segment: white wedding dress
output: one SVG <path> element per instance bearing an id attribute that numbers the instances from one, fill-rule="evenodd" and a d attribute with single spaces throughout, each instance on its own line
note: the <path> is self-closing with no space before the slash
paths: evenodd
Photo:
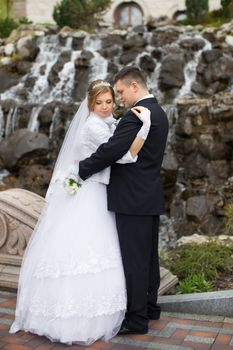
<path id="1" fill-rule="evenodd" d="M 27 248 L 21 270 L 20 276 L 15 320 L 9 332 L 13 333 L 22 330 L 46 336 L 52 341 L 57 341 L 69 344 L 75 343 L 88 345 L 99 339 L 108 340 L 117 334 L 123 320 L 126 307 L 126 292 L 125 283 L 114 214 L 107 210 L 107 201 L 106 186 L 109 182 L 110 167 L 94 175 L 84 182 L 75 195 L 65 194 L 63 186 L 57 183 L 56 198 L 42 215 L 39 224 L 39 228 L 32 236 Z M 82 159 L 87 157 L 96 150 L 101 143 L 107 141 L 112 134 L 113 123 L 114 119 L 110 117 L 105 120 L 91 113 L 83 128 L 81 136 L 82 150 L 81 148 Z M 128 152 L 119 162 L 125 163 L 137 161 Z"/>

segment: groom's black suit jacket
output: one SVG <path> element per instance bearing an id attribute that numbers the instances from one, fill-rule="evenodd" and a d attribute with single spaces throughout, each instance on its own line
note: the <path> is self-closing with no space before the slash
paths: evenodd
<path id="1" fill-rule="evenodd" d="M 96 152 L 86 159 L 80 162 L 79 174 L 82 179 L 86 179 L 93 174 L 100 171 L 106 167 L 111 165 L 111 171 L 110 182 L 108 186 L 108 209 L 114 212 L 131 215 L 161 215 L 164 211 L 164 206 L 163 189 L 160 180 L 160 171 L 167 139 L 168 129 L 168 122 L 166 114 L 158 104 L 155 98 L 150 97 L 140 101 L 135 105 L 141 105 L 147 107 L 151 112 L 151 126 L 149 134 L 143 147 L 139 153 L 137 162 L 128 164 L 119 164 L 115 162 L 123 156 L 128 151 L 142 124 L 140 120 L 135 116 L 131 110 L 127 111 L 120 121 L 113 135 L 108 142 L 101 145 Z"/>

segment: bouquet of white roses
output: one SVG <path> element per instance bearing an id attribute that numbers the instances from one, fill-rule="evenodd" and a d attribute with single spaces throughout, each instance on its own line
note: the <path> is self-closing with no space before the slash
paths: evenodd
<path id="1" fill-rule="evenodd" d="M 69 177 L 65 179 L 63 184 L 65 189 L 67 193 L 72 195 L 76 193 L 77 193 L 78 190 L 81 186 L 81 184 L 74 179 L 75 178 Z"/>
<path id="2" fill-rule="evenodd" d="M 58 177 L 57 182 L 59 182 L 63 187 L 68 194 L 72 195 L 76 194 L 81 185 L 82 180 L 79 178 L 78 173 L 77 161 L 75 161 L 67 170 L 66 174 L 61 174 L 63 173 L 58 174 Z"/>

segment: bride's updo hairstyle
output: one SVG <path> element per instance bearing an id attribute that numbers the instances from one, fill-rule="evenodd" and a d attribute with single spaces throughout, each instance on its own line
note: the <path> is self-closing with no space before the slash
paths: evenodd
<path id="1" fill-rule="evenodd" d="M 114 103 L 115 101 L 115 96 L 114 91 L 111 85 L 111 84 L 106 81 L 99 79 L 94 81 L 89 85 L 88 92 L 88 107 L 91 112 L 92 110 L 93 112 L 97 97 L 101 94 L 109 92 L 111 93 Z"/>

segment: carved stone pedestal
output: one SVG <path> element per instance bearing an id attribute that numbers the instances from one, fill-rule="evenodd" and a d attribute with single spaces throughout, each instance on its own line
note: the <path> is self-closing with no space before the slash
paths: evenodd
<path id="1" fill-rule="evenodd" d="M 43 207 L 45 202 L 43 197 L 23 189 L 11 189 L 0 192 L 0 287 L 17 288 L 18 278 L 23 255 L 29 239 Z"/>

